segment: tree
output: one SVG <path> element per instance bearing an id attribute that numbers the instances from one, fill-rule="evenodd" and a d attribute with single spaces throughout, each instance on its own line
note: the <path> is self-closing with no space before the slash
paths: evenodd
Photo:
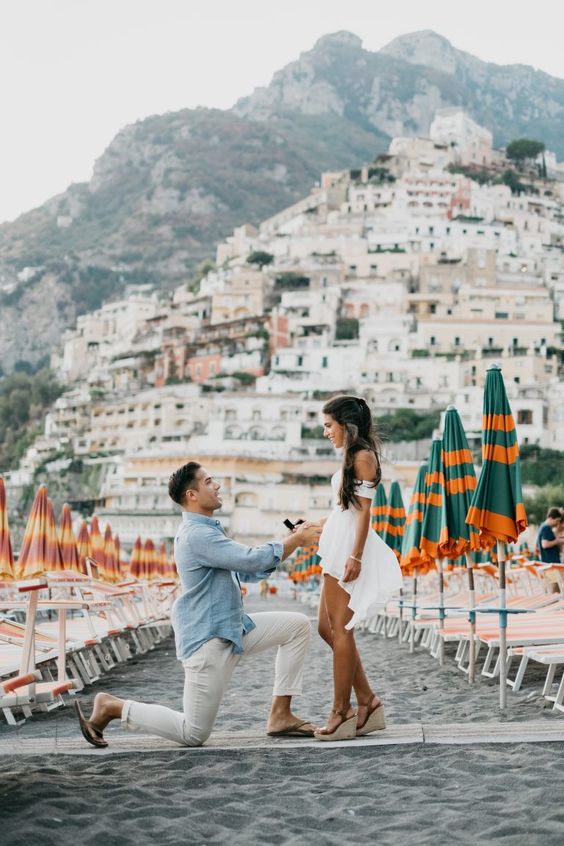
<path id="1" fill-rule="evenodd" d="M 554 506 L 561 507 L 564 501 L 564 485 L 557 485 L 553 486 L 547 486 L 539 488 L 531 497 L 524 496 L 524 503 L 529 523 L 539 525 L 545 520 L 548 509 Z"/>
<path id="2" fill-rule="evenodd" d="M 252 251 L 247 258 L 247 264 L 256 264 L 261 268 L 272 263 L 274 259 L 273 255 L 265 251 Z"/>
<path id="3" fill-rule="evenodd" d="M 506 154 L 509 159 L 519 164 L 523 163 L 527 160 L 535 160 L 539 154 L 545 152 L 545 143 L 532 139 L 522 138 L 511 141 L 507 146 Z"/>

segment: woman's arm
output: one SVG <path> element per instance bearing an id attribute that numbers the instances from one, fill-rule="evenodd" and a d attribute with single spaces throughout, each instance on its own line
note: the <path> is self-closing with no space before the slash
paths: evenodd
<path id="1" fill-rule="evenodd" d="M 351 555 L 346 563 L 343 583 L 357 579 L 361 570 L 361 561 L 370 526 L 372 500 L 365 497 L 357 496 L 358 505 L 356 510 L 355 535 Z M 354 466 L 356 480 L 371 481 L 376 478 L 376 460 L 373 454 L 366 449 L 356 454 Z"/>

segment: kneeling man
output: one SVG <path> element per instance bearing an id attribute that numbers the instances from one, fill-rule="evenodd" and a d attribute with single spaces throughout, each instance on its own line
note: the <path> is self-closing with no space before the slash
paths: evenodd
<path id="1" fill-rule="evenodd" d="M 183 510 L 182 521 L 175 539 L 175 557 L 183 592 L 173 605 L 172 618 L 176 641 L 177 655 L 185 670 L 183 713 L 161 705 L 126 700 L 104 693 L 97 694 L 91 718 L 86 720 L 77 700 L 76 706 L 83 735 L 93 746 L 108 746 L 102 732 L 111 720 L 120 719 L 124 727 L 160 736 L 188 746 L 201 746 L 212 731 L 221 702 L 233 672 L 239 663 L 250 656 L 271 648 L 277 648 L 273 698 L 267 726 L 268 735 L 313 736 L 314 726 L 291 712 L 291 697 L 301 691 L 304 661 L 310 636 L 310 623 L 303 614 L 287 612 L 260 612 L 250 616 L 244 613 L 238 575 L 264 578 L 298 547 L 311 545 L 318 540 L 321 528 L 306 522 L 282 541 L 271 541 L 259 547 L 247 547 L 228 538 L 214 512 L 221 507 L 220 485 L 198 462 L 189 462 L 173 473 L 169 481 L 169 495 Z"/>

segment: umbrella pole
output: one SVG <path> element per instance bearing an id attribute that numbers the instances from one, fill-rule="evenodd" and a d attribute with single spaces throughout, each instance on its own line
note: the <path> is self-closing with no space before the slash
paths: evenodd
<path id="1" fill-rule="evenodd" d="M 441 557 L 438 564 L 439 574 L 439 610 L 440 628 L 443 628 L 445 618 L 444 601 L 444 562 Z M 440 666 L 444 666 L 444 638 L 441 636 L 439 646 L 439 660 Z"/>
<path id="2" fill-rule="evenodd" d="M 499 627 L 500 631 L 499 644 L 500 654 L 499 658 L 500 664 L 500 693 L 499 706 L 501 711 L 505 710 L 507 702 L 507 656 L 506 635 L 507 623 L 506 600 L 506 570 L 505 551 L 502 543 L 498 541 L 497 544 L 498 562 L 499 582 Z"/>
<path id="3" fill-rule="evenodd" d="M 466 560 L 468 576 L 469 594 L 469 618 L 470 631 L 469 654 L 469 658 L 468 679 L 470 684 L 473 684 L 475 680 L 475 665 L 476 661 L 475 648 L 476 622 L 475 601 L 475 590 L 473 564 L 469 553 L 466 553 Z"/>
<path id="4" fill-rule="evenodd" d="M 413 585 L 412 608 L 412 616 L 410 636 L 410 642 L 409 649 L 410 653 L 414 653 L 415 637 L 415 624 L 416 610 L 417 588 L 417 570 L 415 567 L 413 575 Z"/>
<path id="5" fill-rule="evenodd" d="M 398 642 L 400 645 L 402 641 L 403 623 L 403 589 L 400 587 L 399 616 Z"/>

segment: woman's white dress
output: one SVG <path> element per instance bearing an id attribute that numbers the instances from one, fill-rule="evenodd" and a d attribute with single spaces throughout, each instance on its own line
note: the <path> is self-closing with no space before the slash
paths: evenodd
<path id="1" fill-rule="evenodd" d="M 334 506 L 324 526 L 319 542 L 319 553 L 323 572 L 337 578 L 341 587 L 350 594 L 349 608 L 353 611 L 353 616 L 346 628 L 351 629 L 357 624 L 375 615 L 380 608 L 402 587 L 402 576 L 396 555 L 373 529 L 369 530 L 362 557 L 362 563 L 360 575 L 355 581 L 344 583 L 342 580 L 347 560 L 352 552 L 355 536 L 357 508 L 353 505 L 344 510 L 339 503 L 339 494 L 342 470 L 338 470 L 331 478 Z M 372 500 L 375 491 L 370 482 L 362 481 L 355 486 L 356 496 Z"/>

